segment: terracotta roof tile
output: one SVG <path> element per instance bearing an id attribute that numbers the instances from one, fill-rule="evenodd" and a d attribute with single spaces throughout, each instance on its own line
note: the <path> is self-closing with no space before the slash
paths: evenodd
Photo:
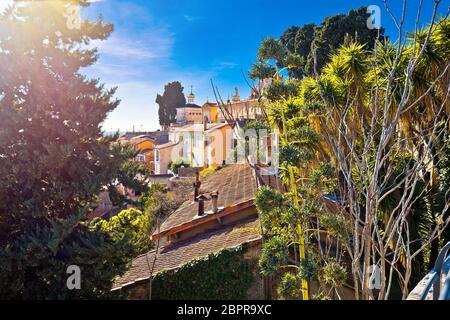
<path id="1" fill-rule="evenodd" d="M 197 132 L 203 132 L 204 130 L 204 124 L 202 123 L 195 123 L 193 124 L 189 124 L 177 127 L 172 128 L 172 131 L 177 132 L 190 132 L 188 133 Z M 206 132 L 209 133 L 215 130 L 225 127 L 226 127 L 230 125 L 227 123 L 208 123 Z"/>
<path id="2" fill-rule="evenodd" d="M 177 143 L 171 141 L 161 144 L 159 144 L 154 147 L 157 149 L 162 149 L 173 146 L 177 145 L 179 143 Z"/>
<path id="3" fill-rule="evenodd" d="M 87 219 L 90 221 L 94 219 L 94 218 L 101 217 L 108 213 L 108 210 L 103 210 L 100 209 L 93 211 L 89 213 L 88 212 Z"/>
<path id="4" fill-rule="evenodd" d="M 246 162 L 227 166 L 211 174 L 200 180 L 201 184 L 200 192 L 219 191 L 218 207 L 229 207 L 247 201 L 254 199 L 257 187 L 252 168 Z M 199 218 L 197 215 L 198 209 L 198 203 L 193 201 L 193 187 L 189 197 L 191 199 L 185 202 L 162 223 L 160 230 L 161 233 Z M 212 207 L 211 201 L 205 201 L 205 211 L 211 211 Z"/>
<path id="5" fill-rule="evenodd" d="M 175 107 L 178 109 L 187 108 L 200 108 L 202 107 L 196 104 L 187 103 L 189 104 L 185 104 L 184 106 L 179 106 Z"/>
<path id="6" fill-rule="evenodd" d="M 231 248 L 236 247 L 242 244 L 252 242 L 261 239 L 259 219 L 255 217 L 250 219 L 209 231 L 197 236 L 178 242 L 168 245 L 160 249 L 155 264 L 154 274 L 164 270 L 170 270 L 175 269 L 192 260 L 197 258 L 206 257 L 208 254 L 217 252 L 225 248 Z M 126 286 L 142 280 L 148 279 L 149 269 L 149 265 L 151 266 L 155 257 L 155 249 L 134 259 L 129 270 L 113 284 L 113 290 L 119 289 Z"/>

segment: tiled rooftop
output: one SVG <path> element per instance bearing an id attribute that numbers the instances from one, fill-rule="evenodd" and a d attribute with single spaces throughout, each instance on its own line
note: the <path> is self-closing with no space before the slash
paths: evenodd
<path id="1" fill-rule="evenodd" d="M 122 143 L 130 143 L 135 144 L 140 143 L 144 141 L 151 140 L 155 142 L 155 144 L 163 144 L 168 142 L 169 141 L 168 137 L 168 133 L 164 131 L 154 131 L 156 132 L 138 133 L 128 132 L 120 137 L 118 141 Z"/>
<path id="2" fill-rule="evenodd" d="M 101 217 L 107 213 L 109 211 L 107 210 L 103 210 L 100 209 L 93 211 L 87 214 L 87 219 L 90 221 L 94 219 L 94 218 Z"/>
<path id="3" fill-rule="evenodd" d="M 200 180 L 201 184 L 200 192 L 219 191 L 218 207 L 229 207 L 247 201 L 254 199 L 257 187 L 252 168 L 246 163 L 239 163 L 227 166 L 211 174 Z M 199 218 L 197 215 L 198 209 L 198 203 L 193 201 L 193 196 L 194 190 L 192 189 L 189 200 L 184 203 L 162 223 L 160 230 L 161 233 Z M 211 205 L 211 201 L 205 201 L 205 211 L 212 210 Z"/>
<path id="4" fill-rule="evenodd" d="M 182 126 L 174 127 L 173 126 L 172 131 L 181 132 L 203 132 L 204 130 L 204 124 L 200 123 L 190 123 L 192 124 L 187 124 Z M 230 125 L 227 123 L 208 123 L 207 125 L 206 132 L 210 133 L 211 132 L 218 129 L 225 127 Z"/>
<path id="5" fill-rule="evenodd" d="M 171 141 L 161 144 L 159 144 L 154 147 L 157 149 L 162 149 L 176 145 L 177 143 Z"/>
<path id="6" fill-rule="evenodd" d="M 261 239 L 259 219 L 255 217 L 250 219 L 216 229 L 188 239 L 168 245 L 159 249 L 159 254 L 156 260 L 153 275 L 161 271 L 175 269 L 188 262 L 197 258 L 206 257 L 208 254 L 217 252 L 225 248 L 232 248 L 247 243 L 257 241 Z M 134 259 L 130 268 L 127 272 L 114 283 L 113 290 L 147 279 L 149 276 L 149 265 L 151 266 L 155 258 L 155 249 Z"/>

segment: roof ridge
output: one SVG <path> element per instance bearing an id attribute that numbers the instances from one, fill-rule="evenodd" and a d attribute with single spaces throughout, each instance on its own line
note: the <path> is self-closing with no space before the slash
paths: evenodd
<path id="1" fill-rule="evenodd" d="M 183 243 L 191 241 L 195 238 L 202 238 L 202 236 L 205 236 L 210 235 L 222 230 L 231 229 L 237 226 L 238 225 L 248 223 L 254 221 L 258 219 L 258 216 L 253 216 L 251 217 L 239 220 L 229 224 L 223 225 L 218 226 L 218 227 L 206 230 L 206 231 L 196 235 L 194 237 L 190 237 L 177 242 L 171 243 L 168 244 L 164 246 L 165 249 L 171 245 L 183 246 L 182 245 Z M 159 248 L 161 249 L 164 247 Z"/>
<path id="2" fill-rule="evenodd" d="M 257 186 L 257 182 L 252 167 L 245 161 L 227 165 L 216 171 L 206 176 L 201 179 L 203 192 L 213 191 L 217 190 L 221 194 L 219 197 L 219 206 L 223 207 L 222 214 L 230 213 L 236 206 L 243 205 L 254 199 Z M 195 225 L 205 222 L 203 218 L 197 219 L 197 207 L 192 200 L 193 189 L 189 194 L 190 198 L 182 203 L 173 213 L 168 216 L 162 224 L 158 235 L 165 234 L 171 230 L 181 226 L 188 228 L 190 223 L 194 222 Z M 207 206 L 211 206 L 208 202 Z M 205 218 L 208 219 L 208 214 Z"/>

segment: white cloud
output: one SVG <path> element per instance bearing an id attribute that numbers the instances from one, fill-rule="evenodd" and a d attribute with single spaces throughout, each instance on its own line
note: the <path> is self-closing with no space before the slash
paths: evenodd
<path id="1" fill-rule="evenodd" d="M 130 68 L 127 64 L 123 64 L 105 63 L 100 59 L 100 61 L 96 63 L 89 68 L 90 70 L 89 75 L 93 77 L 97 75 L 101 75 L 101 77 L 115 78 L 119 80 L 122 78 L 128 78 L 141 75 L 143 73 L 136 68 Z"/>
<path id="2" fill-rule="evenodd" d="M 201 20 L 205 18 L 201 16 L 194 16 L 186 14 L 184 14 L 184 17 L 186 21 L 191 22 Z"/>
<path id="3" fill-rule="evenodd" d="M 210 100 L 213 96 L 210 81 L 214 74 L 210 72 L 195 71 L 165 70 L 160 70 L 156 77 L 150 77 L 145 80 L 134 80 L 119 82 L 107 82 L 106 88 L 117 87 L 116 97 L 122 101 L 117 108 L 108 117 L 103 126 L 104 130 L 111 131 L 116 131 L 117 129 L 126 130 L 131 130 L 133 126 L 137 129 L 152 130 L 159 129 L 158 106 L 155 101 L 157 93 L 163 94 L 164 89 L 164 85 L 175 80 L 180 81 L 184 87 L 184 93 L 187 94 L 191 85 L 196 95 L 195 103 L 202 104 L 208 96 Z"/>
<path id="4" fill-rule="evenodd" d="M 170 56 L 171 54 L 173 43 L 173 35 L 165 30 L 154 29 L 146 32 L 140 32 L 138 36 L 134 38 L 112 33 L 111 37 L 105 41 L 96 41 L 91 44 L 97 47 L 100 54 L 122 59 L 145 59 L 166 58 Z"/>
<path id="5" fill-rule="evenodd" d="M 183 93 L 187 94 L 192 84 L 196 97 L 195 102 L 201 104 L 206 101 L 207 96 L 210 101 L 214 100 L 210 79 L 217 77 L 222 70 L 234 68 L 238 65 L 231 61 L 223 61 L 212 64 L 209 70 L 200 70 L 189 65 L 180 66 L 173 59 L 173 52 L 176 36 L 172 31 L 171 27 L 155 20 L 147 9 L 136 4 L 110 1 L 108 5 L 100 4 L 96 9 L 99 13 L 104 11 L 105 21 L 108 21 L 108 16 L 114 17 L 115 29 L 110 38 L 102 42 L 96 42 L 99 52 L 99 58 L 98 62 L 84 71 L 89 78 L 97 78 L 109 88 L 118 86 L 116 97 L 121 100 L 120 105 L 108 117 L 103 126 L 104 130 L 131 130 L 134 124 L 136 129 L 153 130 L 159 129 L 158 106 L 155 101 L 157 93 L 163 94 L 164 85 L 171 81 L 180 81 L 185 88 Z M 203 18 L 186 15 L 184 18 L 188 21 L 195 21 Z M 230 84 L 216 83 L 227 92 L 232 89 L 226 89 L 222 86 L 233 88 Z"/>
<path id="6" fill-rule="evenodd" d="M 109 87 L 113 87 L 117 86 L 116 97 L 122 101 L 117 108 L 109 115 L 103 126 L 104 130 L 110 131 L 108 130 L 116 131 L 117 129 L 126 130 L 131 130 L 134 126 L 139 130 L 142 124 L 143 130 L 154 130 L 158 128 L 159 122 L 157 108 L 155 105 L 156 92 L 159 90 L 158 85 L 149 82 L 129 81 L 131 82 L 109 83 L 105 86 Z"/>
<path id="7" fill-rule="evenodd" d="M 107 55 L 120 58 L 141 59 L 147 59 L 154 58 L 158 55 L 150 49 L 145 47 L 141 45 L 137 42 L 128 40 L 124 38 L 112 37 L 106 41 L 100 41 L 92 44 L 97 47 L 100 54 Z"/>
<path id="8" fill-rule="evenodd" d="M 221 61 L 223 62 L 219 62 L 214 68 L 216 70 L 232 69 L 238 66 L 238 64 L 233 62 L 225 61 Z"/>

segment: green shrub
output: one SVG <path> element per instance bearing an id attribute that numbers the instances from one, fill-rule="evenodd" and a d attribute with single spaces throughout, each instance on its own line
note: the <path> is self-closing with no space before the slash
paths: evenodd
<path id="1" fill-rule="evenodd" d="M 158 273 L 153 280 L 152 291 L 152 299 L 160 300 L 188 300 L 221 299 L 225 300 L 236 299 L 246 299 L 248 290 L 253 282 L 253 275 L 249 263 L 244 260 L 242 247 L 230 249 L 224 249 L 216 253 L 209 254 L 207 257 L 193 260 L 173 272 L 165 271 Z"/>

